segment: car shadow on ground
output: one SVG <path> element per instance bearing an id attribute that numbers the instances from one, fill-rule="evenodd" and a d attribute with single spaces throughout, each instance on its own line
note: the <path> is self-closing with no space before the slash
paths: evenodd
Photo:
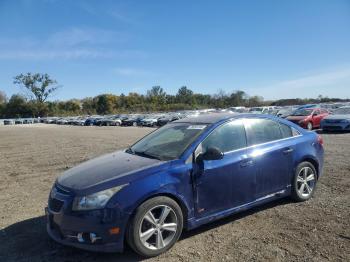
<path id="1" fill-rule="evenodd" d="M 42 216 L 22 221 L 9 226 L 0 231 L 0 261 L 85 261 L 139 261 L 143 259 L 130 249 L 127 246 L 123 254 L 115 253 L 99 253 L 80 250 L 64 246 L 56 243 L 49 238 L 46 232 L 46 220 L 45 216 Z M 184 231 L 179 241 L 182 241 L 195 235 L 204 233 L 209 230 L 238 220 L 264 210 L 291 203 L 290 199 L 282 199 L 227 217 L 190 231 Z"/>

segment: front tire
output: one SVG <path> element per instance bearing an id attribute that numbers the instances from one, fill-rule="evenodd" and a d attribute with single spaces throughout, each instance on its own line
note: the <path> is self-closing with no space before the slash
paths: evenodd
<path id="1" fill-rule="evenodd" d="M 183 227 L 183 215 L 181 209 L 177 203 L 170 198 L 161 196 L 162 197 L 156 197 L 148 200 L 142 204 L 137 208 L 136 213 L 129 226 L 127 234 L 127 242 L 132 249 L 139 254 L 145 257 L 152 257 L 157 256 L 167 251 L 174 245 L 181 235 Z"/>
<path id="2" fill-rule="evenodd" d="M 292 192 L 291 196 L 293 200 L 300 202 L 308 200 L 312 197 L 316 188 L 317 178 L 317 173 L 315 168 L 313 164 L 309 162 L 301 162 L 297 167 L 292 183 Z"/>

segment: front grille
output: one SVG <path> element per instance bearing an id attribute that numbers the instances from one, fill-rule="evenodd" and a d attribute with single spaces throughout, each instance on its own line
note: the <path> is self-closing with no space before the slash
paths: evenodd
<path id="1" fill-rule="evenodd" d="M 59 212 L 61 209 L 64 203 L 63 201 L 53 198 L 50 197 L 49 202 L 49 206 L 50 210 L 54 211 L 55 212 Z"/>
<path id="2" fill-rule="evenodd" d="M 326 119 L 326 122 L 329 123 L 340 123 L 341 121 L 342 120 L 332 119 Z"/>
<path id="3" fill-rule="evenodd" d="M 324 129 L 331 130 L 342 130 L 342 127 L 338 126 L 324 126 Z"/>

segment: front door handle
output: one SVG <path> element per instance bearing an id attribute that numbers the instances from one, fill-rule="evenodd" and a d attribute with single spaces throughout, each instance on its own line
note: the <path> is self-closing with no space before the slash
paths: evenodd
<path id="1" fill-rule="evenodd" d="M 288 148 L 282 151 L 284 152 L 282 153 L 287 154 L 291 153 L 295 150 L 292 148 Z"/>
<path id="2" fill-rule="evenodd" d="M 253 164 L 253 160 L 251 159 L 244 159 L 246 160 L 242 160 L 240 164 L 241 167 L 247 167 L 252 165 Z"/>

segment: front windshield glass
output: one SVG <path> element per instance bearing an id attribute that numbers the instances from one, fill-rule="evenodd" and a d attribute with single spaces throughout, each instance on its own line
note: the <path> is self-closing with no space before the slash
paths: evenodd
<path id="1" fill-rule="evenodd" d="M 312 110 L 303 109 L 299 109 L 297 110 L 291 115 L 296 116 L 307 116 L 311 114 Z"/>
<path id="2" fill-rule="evenodd" d="M 207 126 L 202 124 L 178 123 L 171 123 L 173 124 L 168 124 L 145 137 L 139 141 L 127 150 L 128 153 L 135 154 L 146 157 L 159 159 L 162 160 L 170 160 L 179 158 L 180 156 L 186 149 L 204 130 Z"/>
<path id="3" fill-rule="evenodd" d="M 348 108 L 339 108 L 333 112 L 335 113 L 333 114 L 339 114 L 337 115 L 346 114 L 350 114 L 350 107 Z"/>

